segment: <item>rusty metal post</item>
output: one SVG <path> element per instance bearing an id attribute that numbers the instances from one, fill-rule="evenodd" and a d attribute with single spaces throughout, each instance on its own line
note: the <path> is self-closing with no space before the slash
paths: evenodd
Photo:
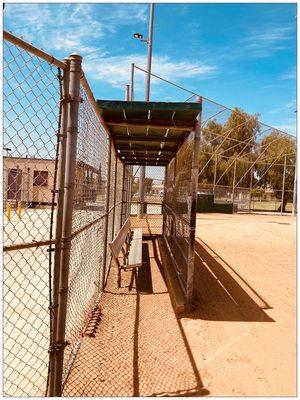
<path id="1" fill-rule="evenodd" d="M 197 200 L 198 184 L 199 162 L 200 143 L 201 137 L 201 128 L 202 120 L 201 122 L 202 110 L 202 99 L 200 96 L 197 100 L 200 110 L 197 119 L 194 136 L 194 144 L 192 166 L 191 172 L 190 195 L 191 206 L 190 217 L 189 251 L 188 254 L 187 277 L 186 297 L 187 299 L 187 310 L 191 309 L 193 293 L 194 267 L 195 238 L 196 228 Z"/>
<path id="2" fill-rule="evenodd" d="M 72 216 L 73 210 L 76 164 L 77 141 L 78 131 L 78 121 L 80 97 L 80 83 L 82 56 L 72 53 L 70 57 L 69 103 L 69 111 L 67 128 L 66 149 L 65 175 L 64 184 L 63 214 L 62 229 L 60 272 L 59 281 L 57 327 L 56 343 L 54 344 L 55 348 L 56 361 L 55 366 L 55 396 L 60 397 L 62 393 L 62 381 L 63 369 L 64 349 L 66 345 L 65 337 L 67 305 L 69 272 L 70 262 L 71 239 L 72 229 Z"/>
<path id="3" fill-rule="evenodd" d="M 47 396 L 51 397 L 55 397 L 55 349 L 52 347 L 56 340 L 57 330 L 57 312 L 58 292 L 60 272 L 62 230 L 63 216 L 64 188 L 66 154 L 66 140 L 68 123 L 69 105 L 68 101 L 69 87 L 69 73 L 70 61 L 67 57 L 65 60 L 66 67 L 63 71 L 61 110 L 61 122 L 58 141 L 58 148 L 57 183 L 57 197 L 56 220 L 56 227 L 55 238 L 57 242 L 55 246 L 54 263 L 52 278 L 52 290 L 51 307 L 52 331 L 50 337 L 49 368 L 49 375 L 47 391 Z"/>
<path id="4" fill-rule="evenodd" d="M 102 290 L 104 290 L 105 283 L 106 277 L 107 255 L 108 237 L 108 233 L 109 211 L 110 189 L 111 166 L 111 157 L 112 141 L 111 137 L 109 137 L 108 144 L 109 144 L 108 155 L 107 172 L 106 193 L 106 199 L 105 210 L 106 214 L 105 219 L 104 243 L 103 265 L 102 287 Z"/>
<path id="5" fill-rule="evenodd" d="M 284 199 L 285 186 L 286 170 L 286 154 L 284 157 L 284 168 L 283 172 L 282 189 L 281 206 L 280 212 L 282 216 L 283 213 Z"/>

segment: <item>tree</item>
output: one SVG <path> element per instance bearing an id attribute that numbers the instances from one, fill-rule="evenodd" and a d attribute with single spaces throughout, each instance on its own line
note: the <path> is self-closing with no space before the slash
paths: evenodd
<path id="1" fill-rule="evenodd" d="M 238 108 L 234 108 L 226 122 L 222 124 L 213 119 L 208 122 L 202 131 L 202 140 L 199 161 L 199 165 L 201 173 L 199 176 L 199 185 L 208 183 L 212 184 L 214 179 L 215 163 L 217 159 L 217 181 L 220 177 L 219 185 L 230 186 L 233 184 L 233 179 L 235 164 L 234 157 L 243 158 L 245 161 L 236 160 L 236 183 L 241 179 L 241 185 L 245 187 L 250 184 L 251 175 L 251 171 L 248 171 L 250 165 L 248 161 L 253 160 L 253 155 L 255 143 L 255 139 L 260 130 L 260 125 L 258 119 L 258 114 L 250 115 Z M 211 156 L 215 151 L 217 156 L 210 160 Z"/>
<path id="2" fill-rule="evenodd" d="M 281 200 L 282 196 L 282 191 L 284 167 L 284 161 L 286 157 L 285 190 L 283 200 L 283 212 L 288 201 L 292 201 L 292 197 L 294 184 L 296 145 L 295 139 L 288 135 L 277 131 L 273 131 L 263 139 L 259 150 L 259 154 L 263 160 L 263 162 L 257 163 L 255 168 L 262 187 L 274 189 L 273 190 L 277 198 Z M 278 209 L 278 212 L 281 208 L 281 204 Z"/>

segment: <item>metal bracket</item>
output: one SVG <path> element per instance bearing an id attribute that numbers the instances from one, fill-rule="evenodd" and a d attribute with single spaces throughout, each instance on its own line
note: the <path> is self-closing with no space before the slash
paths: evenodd
<path id="1" fill-rule="evenodd" d="M 58 343 L 53 343 L 49 348 L 48 353 L 52 353 L 57 351 L 61 351 L 60 350 L 65 348 L 66 346 L 70 345 L 70 342 L 68 341 L 64 341 L 66 342 Z"/>

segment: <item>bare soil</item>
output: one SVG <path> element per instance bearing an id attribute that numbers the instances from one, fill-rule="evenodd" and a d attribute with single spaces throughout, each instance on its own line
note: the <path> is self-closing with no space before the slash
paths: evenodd
<path id="1" fill-rule="evenodd" d="M 241 215 L 202 214 L 197 217 L 197 232 L 195 274 L 197 304 L 196 311 L 188 318 L 183 318 L 181 321 L 198 369 L 204 384 L 212 396 L 296 396 L 296 219 L 290 216 L 260 215 Z"/>
<path id="2" fill-rule="evenodd" d="M 253 396 L 296 396 L 296 223 L 294 218 L 287 216 L 202 214 L 197 217 L 197 235 L 195 269 L 195 302 L 193 312 L 180 318 L 175 316 L 163 276 L 160 255 L 156 241 L 145 241 L 143 247 L 144 262 L 130 291 L 131 272 L 122 272 L 122 289 L 116 288 L 117 276 L 116 268 L 112 266 L 109 276 L 106 291 L 102 296 L 100 304 L 103 316 L 95 338 L 84 338 L 64 390 L 64 396 L 164 396 L 168 395 Z"/>

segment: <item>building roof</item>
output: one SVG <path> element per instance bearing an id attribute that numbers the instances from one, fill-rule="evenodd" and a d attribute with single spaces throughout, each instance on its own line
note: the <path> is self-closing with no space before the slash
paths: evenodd
<path id="1" fill-rule="evenodd" d="M 100 111 L 104 121 L 110 132 L 117 151 L 120 157 L 125 164 L 149 165 L 166 165 L 175 155 L 178 149 L 184 141 L 190 132 L 194 130 L 197 116 L 200 111 L 201 104 L 197 103 L 153 102 L 97 100 Z"/>

